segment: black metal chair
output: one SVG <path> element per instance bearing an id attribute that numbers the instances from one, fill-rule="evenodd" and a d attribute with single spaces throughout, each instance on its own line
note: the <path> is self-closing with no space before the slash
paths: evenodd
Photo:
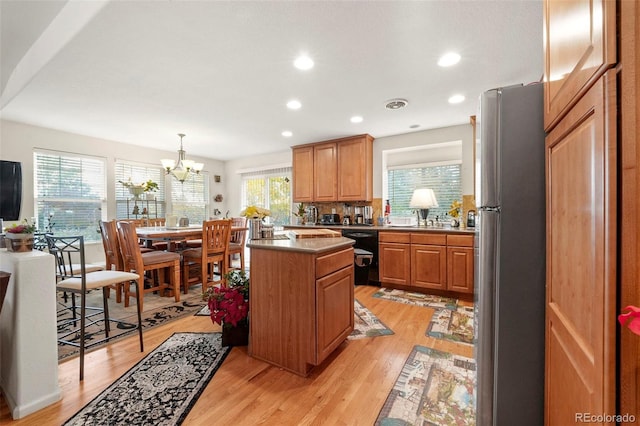
<path id="1" fill-rule="evenodd" d="M 55 256 L 57 268 L 57 289 L 72 294 L 72 306 L 63 308 L 71 310 L 72 318 L 59 321 L 58 329 L 63 329 L 71 325 L 72 329 L 58 335 L 58 344 L 66 344 L 78 347 L 80 354 L 80 381 L 84 379 L 84 358 L 85 350 L 89 347 L 109 340 L 110 322 L 124 323 L 121 321 L 109 318 L 108 305 L 108 290 L 110 286 L 126 281 L 138 281 L 138 274 L 128 272 L 111 270 L 103 270 L 88 272 L 85 257 L 84 240 L 83 236 L 69 236 L 65 237 L 46 235 L 49 253 Z M 93 340 L 89 346 L 86 340 L 86 328 L 102 321 L 104 325 L 105 338 L 98 340 Z M 102 308 L 87 306 L 86 301 L 87 292 L 102 288 L 103 296 L 103 304 Z M 140 343 L 140 350 L 144 352 L 141 317 L 141 308 L 138 300 L 137 309 L 138 328 Z M 76 306 L 75 299 L 77 293 L 80 298 L 80 307 Z M 81 312 L 77 315 L 78 307 Z"/>

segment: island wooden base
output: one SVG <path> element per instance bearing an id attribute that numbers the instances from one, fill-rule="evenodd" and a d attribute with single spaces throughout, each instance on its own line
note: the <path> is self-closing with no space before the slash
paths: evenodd
<path id="1" fill-rule="evenodd" d="M 353 249 L 344 247 L 330 252 L 315 253 L 256 248 L 251 247 L 250 322 L 249 355 L 302 376 L 307 376 L 314 366 L 321 364 L 347 337 L 354 328 L 354 288 Z"/>

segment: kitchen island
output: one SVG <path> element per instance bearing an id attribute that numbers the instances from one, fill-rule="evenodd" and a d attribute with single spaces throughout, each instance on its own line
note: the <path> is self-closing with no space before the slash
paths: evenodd
<path id="1" fill-rule="evenodd" d="M 342 237 L 325 238 L 275 239 L 248 240 L 247 245 L 250 249 L 250 330 L 248 352 L 250 356 L 267 362 L 302 376 L 307 376 L 314 366 L 320 365 L 348 336 L 354 329 L 354 261 L 353 240 Z"/>

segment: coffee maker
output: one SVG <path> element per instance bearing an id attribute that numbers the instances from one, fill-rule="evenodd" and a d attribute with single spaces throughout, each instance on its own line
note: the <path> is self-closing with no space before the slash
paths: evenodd
<path id="1" fill-rule="evenodd" d="M 345 204 L 343 208 L 343 222 L 342 220 L 343 225 L 351 225 L 352 223 L 352 217 L 351 206 Z"/>
<path id="2" fill-rule="evenodd" d="M 307 206 L 306 209 L 306 223 L 312 225 L 313 225 L 317 224 L 318 220 L 318 215 L 317 208 L 314 206 Z"/>

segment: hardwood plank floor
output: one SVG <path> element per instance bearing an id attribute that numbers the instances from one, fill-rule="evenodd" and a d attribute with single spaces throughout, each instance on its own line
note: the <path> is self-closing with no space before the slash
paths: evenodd
<path id="1" fill-rule="evenodd" d="M 379 287 L 356 286 L 355 297 L 393 331 L 394 335 L 345 341 L 321 366 L 316 367 L 308 377 L 303 378 L 248 356 L 246 347 L 234 348 L 191 410 L 183 425 L 253 425 L 257 424 L 300 425 L 369 425 L 373 424 L 405 361 L 414 345 L 423 345 L 469 357 L 474 355 L 471 347 L 425 336 L 425 331 L 434 310 L 371 297 Z M 62 424 L 105 388 L 171 335 L 176 332 L 197 331 L 219 331 L 220 327 L 212 324 L 208 317 L 189 316 L 145 332 L 145 353 L 140 353 L 136 335 L 85 355 L 85 381 L 79 384 L 77 358 L 59 364 L 59 380 L 62 390 L 62 400 L 20 420 L 12 420 L 4 399 L 0 399 L 0 424 L 45 426 Z"/>

